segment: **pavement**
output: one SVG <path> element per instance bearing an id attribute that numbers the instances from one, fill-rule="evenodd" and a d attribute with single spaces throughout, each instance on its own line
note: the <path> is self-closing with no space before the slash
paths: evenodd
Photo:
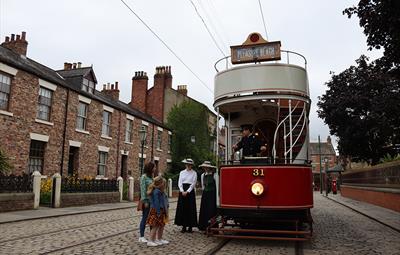
<path id="1" fill-rule="evenodd" d="M 80 206 L 60 208 L 40 207 L 37 209 L 16 211 L 0 213 L 0 224 L 7 223 L 17 222 L 21 221 L 39 219 L 56 217 L 89 213 L 95 212 L 110 211 L 115 210 L 132 208 L 136 208 L 137 204 L 137 201 L 134 202 L 124 201 L 119 203 L 108 203 L 92 205 L 84 206 Z M 171 198 L 170 201 L 171 202 L 177 201 L 177 198 Z"/>

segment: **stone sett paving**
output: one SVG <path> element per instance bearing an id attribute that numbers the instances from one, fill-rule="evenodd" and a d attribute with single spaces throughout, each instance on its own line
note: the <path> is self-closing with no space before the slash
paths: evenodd
<path id="1" fill-rule="evenodd" d="M 51 254 L 158 254 L 162 255 L 175 254 L 204 254 L 219 243 L 220 239 L 208 237 L 197 231 L 191 234 L 183 234 L 179 232 L 180 228 L 169 223 L 166 228 L 164 237 L 172 242 L 168 245 L 157 247 L 148 247 L 144 244 L 137 243 L 138 233 L 137 229 L 140 218 L 134 216 L 139 214 L 131 209 L 122 209 L 120 210 L 61 217 L 5 224 L 0 225 L 0 254 L 39 254 L 60 248 L 91 241 L 88 243 L 58 251 Z M 400 234 L 357 213 L 315 193 L 315 207 L 312 211 L 314 222 L 314 235 L 312 240 L 304 245 L 303 254 L 396 254 L 400 255 Z M 232 240 L 216 253 L 222 255 L 249 254 L 253 255 L 262 254 L 295 254 L 294 242 L 259 241 L 253 240 Z M 1 240 L 9 239 L 32 234 L 41 234 L 43 235 L 5 242 Z M 117 221 L 104 223 L 85 227 L 84 225 L 108 221 L 112 219 L 122 219 Z M 75 228 L 50 234 L 43 234 L 47 231 L 61 230 L 65 228 Z M 176 202 L 171 207 L 171 219 L 175 215 Z M 130 232 L 112 237 L 107 236 L 130 230 Z M 104 237 L 105 239 L 97 240 Z"/>

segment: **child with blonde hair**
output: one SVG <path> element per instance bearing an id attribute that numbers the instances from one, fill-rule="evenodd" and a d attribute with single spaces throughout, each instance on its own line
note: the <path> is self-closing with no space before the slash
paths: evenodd
<path id="1" fill-rule="evenodd" d="M 150 205 L 150 210 L 149 215 L 147 219 L 147 224 L 151 226 L 151 229 L 149 241 L 147 242 L 147 246 L 155 246 L 167 244 L 169 243 L 169 241 L 162 239 L 164 228 L 168 218 L 168 200 L 166 194 L 165 195 L 166 180 L 160 176 L 153 179 L 153 183 L 149 185 L 147 193 L 149 195 Z"/>

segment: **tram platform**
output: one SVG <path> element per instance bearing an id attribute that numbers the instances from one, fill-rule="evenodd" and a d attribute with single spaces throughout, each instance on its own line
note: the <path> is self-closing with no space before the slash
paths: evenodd
<path id="1" fill-rule="evenodd" d="M 67 207 L 61 208 L 39 207 L 39 209 L 25 210 L 19 211 L 15 211 L 0 213 L 0 224 L 16 222 L 20 221 L 40 219 L 47 218 L 64 216 L 98 212 L 125 209 L 133 208 L 136 213 L 137 202 L 132 202 L 124 201 L 119 203 L 110 203 L 91 205 L 85 206 Z M 170 198 L 169 201 L 173 203 L 177 201 L 177 198 Z"/>
<path id="2" fill-rule="evenodd" d="M 400 213 L 389 209 L 371 204 L 341 196 L 340 192 L 334 196 L 331 192 L 326 197 L 324 192 L 323 196 L 319 192 L 315 192 L 314 195 L 320 195 L 330 199 L 364 215 L 365 216 L 375 220 L 395 230 L 400 231 Z"/>

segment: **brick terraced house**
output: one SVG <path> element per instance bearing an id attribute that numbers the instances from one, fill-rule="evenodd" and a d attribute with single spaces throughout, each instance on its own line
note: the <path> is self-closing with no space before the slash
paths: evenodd
<path id="1" fill-rule="evenodd" d="M 80 63 L 64 63 L 64 69 L 56 71 L 26 57 L 28 43 L 24 31 L 21 35 L 7 37 L 0 47 L 0 147 L 11 160 L 15 174 L 28 173 L 38 170 L 44 175 L 59 173 L 65 176 L 75 174 L 81 177 L 86 176 L 110 178 L 133 176 L 138 177 L 142 157 L 147 161 L 154 160 L 159 170 L 164 172 L 171 157 L 169 151 L 171 131 L 163 125 L 162 120 L 147 113 L 135 106 L 141 102 L 133 93 L 131 103 L 127 104 L 119 100 L 119 83 L 103 85 L 102 91 L 96 90 L 97 82 L 96 76 L 92 67 L 82 67 Z M 147 129 L 146 145 L 142 156 L 139 135 L 139 129 Z M 139 77 L 144 72 L 137 72 L 132 79 L 132 92 L 137 89 Z M 154 85 L 160 77 L 156 73 Z M 167 77 L 172 81 L 172 75 Z"/>

